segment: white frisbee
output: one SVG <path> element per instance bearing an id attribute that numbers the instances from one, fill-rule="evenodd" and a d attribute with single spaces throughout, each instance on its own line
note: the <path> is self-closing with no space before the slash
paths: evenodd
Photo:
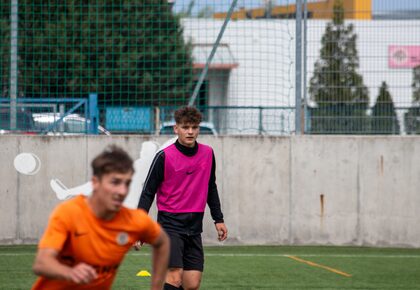
<path id="1" fill-rule="evenodd" d="M 29 175 L 34 175 L 40 170 L 41 166 L 41 162 L 37 155 L 36 155 L 32 153 L 21 153 L 16 156 L 14 160 L 14 166 L 17 171 L 22 174 Z"/>

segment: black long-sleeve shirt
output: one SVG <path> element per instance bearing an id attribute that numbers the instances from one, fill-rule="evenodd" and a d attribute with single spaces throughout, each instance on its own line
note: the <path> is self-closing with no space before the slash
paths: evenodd
<path id="1" fill-rule="evenodd" d="M 202 231 L 202 224 L 204 213 L 199 213 L 195 212 L 189 213 L 171 213 L 163 211 L 158 211 L 158 221 L 165 230 L 184 234 L 193 235 L 200 234 Z M 165 152 L 163 150 L 158 152 L 153 161 L 144 185 L 139 202 L 138 207 L 143 209 L 149 211 L 155 197 L 157 191 L 164 179 Z M 212 163 L 211 174 L 209 179 L 207 203 L 210 209 L 211 215 L 215 223 L 219 223 L 224 222 L 216 182 L 216 178 L 215 174 L 216 168 L 214 153 Z M 196 143 L 192 148 L 181 145 L 177 140 L 175 143 L 176 148 L 183 154 L 187 156 L 192 156 L 196 154 L 198 149 L 198 144 Z"/>

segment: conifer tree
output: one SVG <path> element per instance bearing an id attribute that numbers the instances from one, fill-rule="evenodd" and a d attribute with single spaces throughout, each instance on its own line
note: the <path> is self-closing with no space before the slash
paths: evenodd
<path id="1" fill-rule="evenodd" d="M 376 102 L 372 109 L 372 115 L 371 130 L 373 134 L 399 134 L 400 130 L 396 112 L 392 97 L 388 89 L 386 82 L 383 82 L 380 88 L 379 94 L 377 98 Z"/>
<path id="2" fill-rule="evenodd" d="M 367 133 L 368 127 L 368 122 L 366 114 L 369 99 L 367 87 L 363 84 L 363 78 L 357 71 L 359 64 L 358 52 L 356 46 L 357 37 L 353 30 L 352 24 L 346 25 L 344 22 L 344 12 L 343 5 L 341 0 L 337 0 L 334 4 L 333 20 L 327 24 L 325 32 L 322 38 L 322 46 L 320 52 L 320 59 L 316 61 L 313 75 L 310 81 L 309 92 L 312 100 L 316 103 L 316 107 L 312 111 L 311 131 L 314 133 L 333 134 L 342 134 Z"/>
<path id="3" fill-rule="evenodd" d="M 0 4 L 0 58 L 1 56 L 0 63 L 0 84 L 1 92 L 0 97 L 8 97 L 8 94 L 10 82 L 10 5 L 9 1 L 1 1 Z"/>
<path id="4" fill-rule="evenodd" d="M 405 115 L 405 127 L 407 134 L 420 134 L 420 66 L 418 66 L 413 69 L 413 80 L 412 87 L 413 91 L 412 100 L 412 106 Z"/>
<path id="5" fill-rule="evenodd" d="M 420 105 L 420 65 L 413 69 L 413 81 L 412 85 L 413 91 L 413 101 L 415 104 Z"/>

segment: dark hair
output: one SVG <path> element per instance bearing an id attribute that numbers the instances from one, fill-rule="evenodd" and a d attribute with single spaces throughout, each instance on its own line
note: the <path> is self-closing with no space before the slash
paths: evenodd
<path id="1" fill-rule="evenodd" d="M 199 124 L 202 120 L 202 115 L 200 111 L 197 108 L 189 106 L 185 106 L 176 110 L 174 114 L 175 122 L 178 124 L 184 123 Z"/>
<path id="2" fill-rule="evenodd" d="M 134 172 L 133 161 L 126 151 L 115 145 L 111 145 L 106 147 L 104 151 L 94 158 L 91 164 L 94 176 L 101 178 L 105 174 L 117 172 L 117 173 L 121 173 Z"/>

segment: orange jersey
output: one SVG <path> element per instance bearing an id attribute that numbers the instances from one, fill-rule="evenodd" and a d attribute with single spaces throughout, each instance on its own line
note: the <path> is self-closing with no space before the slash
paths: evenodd
<path id="1" fill-rule="evenodd" d="M 112 220 L 107 221 L 97 218 L 89 207 L 85 196 L 80 195 L 59 205 L 52 213 L 46 230 L 40 241 L 38 248 L 48 248 L 57 250 L 59 253 L 58 257 L 59 261 L 70 266 L 83 262 L 92 266 L 97 270 L 98 278 L 88 284 L 79 285 L 63 280 L 53 280 L 42 277 L 38 278 L 32 289 L 110 289 L 118 268 L 125 254 L 132 246 L 135 241 L 140 240 L 147 243 L 153 243 L 161 233 L 161 227 L 149 217 L 144 210 L 134 210 L 123 207 Z"/>

